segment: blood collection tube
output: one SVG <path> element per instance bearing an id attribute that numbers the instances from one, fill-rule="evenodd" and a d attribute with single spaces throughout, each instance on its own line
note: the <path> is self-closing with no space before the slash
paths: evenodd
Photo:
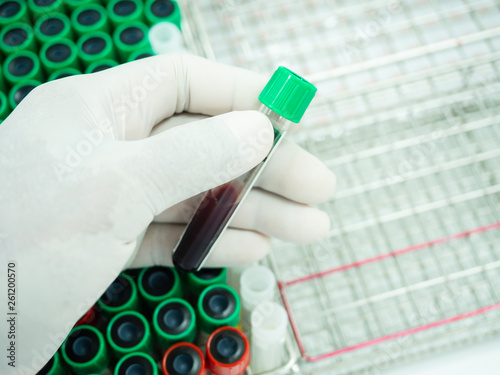
<path id="1" fill-rule="evenodd" d="M 41 70 L 40 61 L 37 55 L 30 51 L 19 51 L 9 55 L 6 59 L 3 65 L 3 74 L 6 80 L 12 85 L 28 80 L 34 79 L 42 81 L 44 80 L 44 76 Z"/>
<path id="2" fill-rule="evenodd" d="M 182 289 L 180 279 L 178 273 L 174 268 L 168 267 L 155 266 L 151 267 L 143 268 L 140 273 L 137 282 L 140 295 L 142 300 L 151 313 L 155 309 L 158 304 L 169 298 L 182 297 Z"/>
<path id="3" fill-rule="evenodd" d="M 95 3 L 91 3 L 84 6 L 76 8 L 71 15 L 71 24 L 77 35 L 78 36 L 91 32 L 100 31 L 109 32 L 110 29 L 108 15 L 104 7 Z"/>
<path id="4" fill-rule="evenodd" d="M 180 29 L 171 22 L 158 22 L 151 27 L 148 33 L 148 38 L 152 51 L 156 54 L 184 52 L 188 52 L 184 45 L 183 38 Z"/>
<path id="5" fill-rule="evenodd" d="M 116 358 L 120 358 L 127 354 L 131 353 L 140 352 L 148 354 L 152 352 L 153 343 L 149 324 L 143 315 L 136 311 L 124 311 L 114 316 L 109 323 L 106 332 L 106 338 Z"/>
<path id="6" fill-rule="evenodd" d="M 85 74 L 99 72 L 116 66 L 119 64 L 114 60 L 108 59 L 104 59 L 102 60 L 96 61 L 89 64 L 85 70 Z"/>
<path id="7" fill-rule="evenodd" d="M 69 18 L 65 14 L 61 13 L 51 13 L 46 15 L 42 16 L 36 21 L 34 29 L 37 40 L 42 44 L 53 40 L 58 39 L 66 38 L 71 40 L 73 36 L 71 25 Z"/>
<path id="8" fill-rule="evenodd" d="M 201 294 L 197 304 L 199 333 L 197 340 L 200 344 L 205 344 L 208 337 L 212 332 L 218 328 L 225 326 L 231 326 L 235 327 L 239 322 L 240 310 L 240 302 L 239 297 L 231 287 L 223 284 L 216 284 L 206 288 Z"/>
<path id="9" fill-rule="evenodd" d="M 206 348 L 207 360 L 206 368 L 214 375 L 242 375 L 246 370 L 250 361 L 250 352 L 249 343 L 246 336 L 239 329 L 232 327 L 221 327 L 212 333 L 208 339 Z"/>
<path id="10" fill-rule="evenodd" d="M 58 39 L 45 43 L 42 47 L 39 54 L 42 65 L 47 75 L 49 75 L 58 70 L 66 68 L 74 68 L 78 69 L 80 66 L 78 58 L 77 47 L 73 41 L 66 39 Z"/>
<path id="11" fill-rule="evenodd" d="M 137 51 L 132 53 L 129 55 L 128 62 L 134 61 L 149 57 L 154 56 L 154 55 L 149 48 L 145 48 L 147 49 Z"/>
<path id="12" fill-rule="evenodd" d="M 153 314 L 152 321 L 152 326 L 155 333 L 156 340 L 160 348 L 164 350 L 169 348 L 170 346 L 179 342 L 193 342 L 196 336 L 196 318 L 194 309 L 185 300 L 177 298 L 171 298 L 163 302 L 157 306 Z"/>
<path id="13" fill-rule="evenodd" d="M 58 351 L 54 355 L 36 375 L 66 375 L 67 373 L 64 363 Z"/>
<path id="14" fill-rule="evenodd" d="M 173 262 L 176 267 L 186 272 L 193 272 L 200 269 L 223 232 L 229 224 L 232 217 L 241 203 L 250 191 L 287 132 L 291 122 L 298 123 L 312 100 L 317 90 L 314 85 L 284 67 L 279 67 L 275 72 L 259 96 L 259 100 L 262 104 L 260 111 L 268 117 L 274 127 L 274 139 L 273 146 L 267 157 L 259 164 L 250 171 L 232 181 L 207 192 L 187 226 L 176 247 L 173 254 Z"/>
<path id="15" fill-rule="evenodd" d="M 167 350 L 164 355 L 162 361 L 162 367 L 163 375 L 203 375 L 206 373 L 204 356 L 200 349 L 191 343 L 186 343 L 182 342 L 174 345 Z"/>
<path id="16" fill-rule="evenodd" d="M 27 0 L 28 6 L 35 19 L 46 14 L 57 12 L 64 12 L 65 8 L 64 0 Z"/>
<path id="17" fill-rule="evenodd" d="M 92 373 L 100 373 L 108 367 L 110 360 L 108 351 L 104 337 L 100 331 L 94 327 L 87 325 L 82 325 L 72 329 L 69 335 L 64 342 L 62 346 L 62 355 L 65 361 L 71 368 L 72 372 L 78 375 L 86 375 Z"/>
<path id="18" fill-rule="evenodd" d="M 175 24 L 180 30 L 181 26 L 181 15 L 179 7 L 176 1 L 172 0 L 147 0 L 145 3 L 145 14 L 146 20 L 149 25 L 153 25 L 159 22 L 166 21 Z"/>
<path id="19" fill-rule="evenodd" d="M 256 306 L 263 302 L 272 300 L 274 296 L 276 288 L 276 279 L 272 271 L 267 267 L 259 265 L 255 265 L 245 270 L 242 274 L 240 280 L 240 293 L 242 308 L 242 326 L 245 332 L 250 329 L 251 315 Z"/>
<path id="20" fill-rule="evenodd" d="M 15 52 L 23 50 L 30 50 L 36 52 L 37 50 L 37 44 L 35 38 L 33 29 L 28 24 L 21 22 L 10 24 L 3 27 L 0 33 L 0 50 L 7 56 Z"/>
<path id="21" fill-rule="evenodd" d="M 75 68 L 64 68 L 66 69 L 62 69 L 55 71 L 49 76 L 48 81 L 50 81 L 68 77 L 70 76 L 82 74 L 83 73 L 79 70 Z"/>
<path id="22" fill-rule="evenodd" d="M 257 306 L 252 313 L 251 319 L 252 323 L 251 334 L 251 351 L 252 355 L 251 364 L 252 371 L 256 373 L 266 372 L 274 370 L 280 367 L 284 363 L 285 345 L 285 341 L 288 324 L 288 317 L 283 307 L 277 303 L 268 301 Z"/>
<path id="23" fill-rule="evenodd" d="M 4 92 L 0 91 L 0 121 L 2 121 L 6 119 L 9 114 L 11 110 L 8 102 L 7 97 Z"/>
<path id="24" fill-rule="evenodd" d="M 114 370 L 114 375 L 158 375 L 158 369 L 156 363 L 152 357 L 147 354 L 139 352 L 128 354 L 121 358 L 117 364 Z"/>
<path id="25" fill-rule="evenodd" d="M 10 24 L 21 21 L 25 22 L 29 22 L 29 17 L 28 8 L 25 0 L 10 0 L 6 1 L 2 1 L 0 5 L 0 26 L 4 26 Z"/>
<path id="26" fill-rule="evenodd" d="M 226 284 L 226 275 L 227 273 L 226 268 L 204 268 L 196 272 L 185 274 L 185 279 L 187 287 L 188 292 L 193 296 L 198 297 L 205 288 L 211 285 L 218 284 Z"/>
<path id="27" fill-rule="evenodd" d="M 124 23 L 129 23 L 137 21 L 143 21 L 144 7 L 142 1 L 138 0 L 110 0 L 107 5 L 107 9 L 111 23 L 113 24 L 115 28 Z"/>
<path id="28" fill-rule="evenodd" d="M 37 86 L 41 85 L 41 82 L 36 80 L 28 80 L 19 83 L 13 86 L 10 90 L 8 100 L 10 106 L 12 110 L 16 108 L 19 103 Z"/>
<path id="29" fill-rule="evenodd" d="M 131 54 L 136 51 L 150 48 L 148 37 L 148 29 L 146 25 L 141 22 L 135 22 L 119 25 L 115 30 L 113 34 L 113 39 L 121 62 L 126 62 Z"/>
<path id="30" fill-rule="evenodd" d="M 97 31 L 83 35 L 79 38 L 77 44 L 78 50 L 78 54 L 83 63 L 87 66 L 93 62 L 105 59 L 111 59 L 115 60 L 115 53 L 112 38 L 108 34 L 101 31 Z"/>
<path id="31" fill-rule="evenodd" d="M 97 303 L 98 308 L 106 315 L 109 317 L 127 310 L 136 310 L 139 306 L 137 288 L 133 280 L 128 275 L 121 273 L 113 282 L 106 291 L 100 298 Z"/>

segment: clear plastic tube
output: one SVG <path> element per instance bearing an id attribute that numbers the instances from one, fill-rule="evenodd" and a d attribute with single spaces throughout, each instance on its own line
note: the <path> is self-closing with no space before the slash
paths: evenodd
<path id="1" fill-rule="evenodd" d="M 261 163 L 245 174 L 234 180 L 209 191 L 205 195 L 182 235 L 174 251 L 173 262 L 176 267 L 187 272 L 193 272 L 200 269 L 223 232 L 227 227 L 240 204 L 245 198 L 255 184 L 270 159 L 285 136 L 290 126 L 290 122 L 262 104 L 259 111 L 266 115 L 272 123 L 274 130 L 274 138 L 273 145 L 268 155 Z"/>
<path id="2" fill-rule="evenodd" d="M 170 22 L 159 22 L 151 27 L 148 34 L 148 38 L 152 49 L 155 54 L 159 54 L 181 52 L 188 52 L 184 45 L 181 32 L 177 26 Z"/>

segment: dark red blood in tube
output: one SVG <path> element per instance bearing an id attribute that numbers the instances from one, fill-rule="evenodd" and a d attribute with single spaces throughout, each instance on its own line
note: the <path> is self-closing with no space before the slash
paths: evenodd
<path id="1" fill-rule="evenodd" d="M 207 192 L 194 215 L 188 225 L 173 255 L 173 263 L 177 268 L 186 272 L 193 272 L 197 270 L 207 256 L 213 245 L 218 238 L 232 214 L 238 205 L 236 203 L 243 187 L 237 188 L 232 181 Z"/>
<path id="2" fill-rule="evenodd" d="M 210 336 L 207 342 L 207 367 L 213 375 L 240 375 L 244 373 L 248 366 L 250 361 L 250 354 L 248 341 L 245 335 L 239 329 L 232 327 L 222 327 L 213 332 Z"/>

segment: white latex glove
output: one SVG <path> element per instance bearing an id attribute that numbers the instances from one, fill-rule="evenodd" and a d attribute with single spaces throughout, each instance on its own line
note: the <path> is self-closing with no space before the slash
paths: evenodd
<path id="1" fill-rule="evenodd" d="M 231 180 L 252 168 L 264 158 L 271 146 L 271 125 L 266 117 L 252 110 L 258 107 L 257 97 L 269 77 L 187 55 L 163 55 L 129 63 L 97 74 L 76 76 L 48 83 L 36 88 L 0 126 L 0 241 L 1 253 L 0 278 L 6 283 L 7 262 L 15 261 L 17 286 L 16 369 L 9 368 L 3 358 L 0 374 L 35 374 L 62 343 L 72 326 L 95 302 L 124 268 L 155 265 L 171 265 L 171 252 L 194 206 L 190 198 L 206 190 Z M 314 157 L 292 143 L 284 143 L 261 178 L 258 189 L 254 189 L 207 262 L 206 266 L 225 266 L 254 261 L 269 252 L 269 236 L 300 242 L 314 241 L 325 235 L 329 227 L 327 214 L 306 205 L 326 200 L 332 194 L 335 182 L 334 175 Z M 215 117 L 192 122 L 193 116 L 186 112 Z M 7 315 L 1 318 L 1 332 L 7 332 Z M 2 294 L 3 312 L 8 304 L 4 285 Z M 8 339 L 2 336 L 3 348 Z"/>

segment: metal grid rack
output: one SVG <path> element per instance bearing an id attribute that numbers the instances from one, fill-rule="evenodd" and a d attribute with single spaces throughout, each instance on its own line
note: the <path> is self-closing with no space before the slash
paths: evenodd
<path id="1" fill-rule="evenodd" d="M 305 118 L 303 128 L 294 135 L 296 141 L 323 160 L 339 176 L 336 196 L 322 207 L 329 213 L 333 224 L 327 240 L 304 247 L 277 242 L 269 260 L 280 281 L 280 291 L 290 316 L 297 345 L 304 360 L 299 369 L 305 374 L 332 373 L 340 374 L 375 373 L 393 362 L 399 362 L 500 334 L 500 2 L 466 0 L 444 1 L 425 0 L 405 1 L 253 0 L 181 1 L 186 22 L 183 31 L 190 48 L 210 58 L 270 74 L 279 63 L 303 74 L 320 88 Z"/>

